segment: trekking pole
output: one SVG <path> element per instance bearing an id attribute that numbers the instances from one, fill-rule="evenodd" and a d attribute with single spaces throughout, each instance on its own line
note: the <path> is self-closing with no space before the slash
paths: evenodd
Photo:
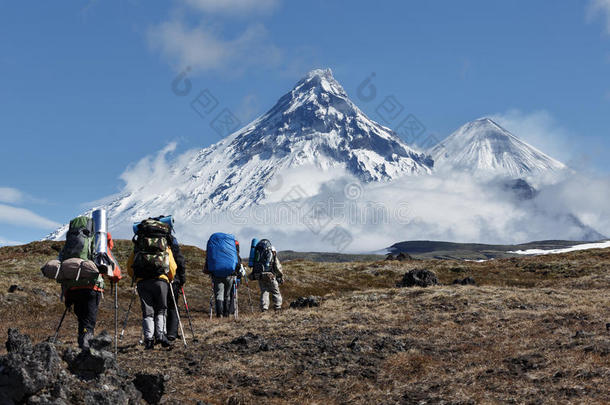
<path id="1" fill-rule="evenodd" d="M 173 289 L 173 287 L 170 282 L 169 286 L 172 298 L 176 311 L 176 313 L 178 320 L 182 337 L 182 339 L 185 347 L 186 349 L 187 345 L 183 330 L 182 322 L 181 321 L 180 316 Z"/>
<path id="2" fill-rule="evenodd" d="M 67 312 L 68 312 L 69 306 L 66 306 L 66 307 L 61 318 L 59 323 L 56 329 L 52 342 L 55 343 L 56 341 L 61 327 Z"/>
<path id="3" fill-rule="evenodd" d="M 210 276 L 210 279 L 212 287 L 212 293 L 210 297 L 209 310 L 209 319 L 212 320 L 213 316 L 213 306 L 214 290 L 214 286 L 212 278 Z"/>
<path id="4" fill-rule="evenodd" d="M 114 290 L 114 325 L 115 329 L 114 340 L 114 348 L 115 360 L 117 359 L 118 353 L 118 282 L 115 281 L 115 282 L 111 284 L 113 286 Z"/>
<path id="5" fill-rule="evenodd" d="M 137 294 L 137 288 L 138 287 L 134 288 L 134 294 L 133 294 L 128 307 L 123 324 L 122 330 L 120 334 L 120 339 L 122 340 L 126 327 L 129 315 L 136 296 Z"/>
<path id="6" fill-rule="evenodd" d="M 235 280 L 233 284 L 234 296 L 234 304 L 235 308 L 234 317 L 236 321 L 238 318 L 238 314 L 239 310 L 238 303 L 237 284 L 237 280 Z"/>
<path id="7" fill-rule="evenodd" d="M 184 301 L 186 312 L 188 318 L 189 324 L 191 331 L 193 339 L 193 342 L 197 341 L 196 337 L 195 336 L 193 327 L 191 319 L 190 312 L 186 296 L 183 287 L 181 287 L 181 289 Z"/>

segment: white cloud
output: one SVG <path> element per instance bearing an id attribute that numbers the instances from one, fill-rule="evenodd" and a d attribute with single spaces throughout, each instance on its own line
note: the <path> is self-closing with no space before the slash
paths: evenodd
<path id="1" fill-rule="evenodd" d="M 610 35 L 610 0 L 591 0 L 588 5 L 587 10 L 587 17 L 590 21 L 599 17 L 603 18 L 605 22 L 606 33 Z"/>
<path id="2" fill-rule="evenodd" d="M 0 247 L 3 246 L 9 246 L 20 245 L 24 243 L 22 242 L 9 240 L 0 236 Z"/>
<path id="3" fill-rule="evenodd" d="M 184 206 L 181 193 L 190 185 L 178 183 L 177 168 L 182 167 L 199 152 L 194 150 L 172 157 L 176 144 L 170 144 L 156 155 L 144 158 L 126 170 L 122 177 L 126 184 L 124 191 L 133 195 L 124 202 L 127 208 L 135 199 L 147 199 L 152 202 L 144 211 L 135 213 L 134 218 L 151 215 L 160 209 L 150 196 L 160 196 L 160 201 L 175 198 L 177 205 L 173 211 L 176 221 L 177 236 L 182 242 L 202 246 L 211 233 L 221 231 L 235 234 L 243 242 L 255 237 L 269 237 L 281 249 L 329 251 L 338 250 L 328 238 L 328 233 L 336 224 L 346 229 L 354 239 L 344 251 L 363 252 L 381 249 L 399 241 L 420 239 L 491 243 L 519 243 L 535 240 L 596 238 L 594 231 L 610 236 L 610 178 L 595 177 L 569 173 L 551 183 L 538 185 L 540 192 L 534 200 L 520 201 L 500 183 L 477 179 L 465 174 L 454 173 L 425 176 L 408 176 L 389 183 L 360 184 L 360 198 L 352 200 L 346 197 L 345 185 L 359 182 L 341 170 L 321 171 L 310 166 L 283 171 L 281 180 L 273 182 L 267 189 L 268 197 L 263 205 L 251 207 L 241 211 L 198 213 L 196 207 Z M 320 233 L 313 232 L 306 220 L 312 206 L 320 203 L 335 210 Z M 296 185 L 305 191 L 301 207 L 294 215 L 283 201 Z M 129 219 L 112 221 L 112 231 L 115 236 L 130 237 Z M 370 206 L 381 207 L 382 216 L 362 216 Z"/>
<path id="4" fill-rule="evenodd" d="M 24 198 L 24 194 L 19 190 L 14 188 L 6 187 L 0 187 L 0 202 L 11 203 L 13 204 L 21 202 Z"/>
<path id="5" fill-rule="evenodd" d="M 272 11 L 278 6 L 280 0 L 184 0 L 185 3 L 194 8 L 206 13 L 237 15 L 249 13 L 264 13 Z"/>
<path id="6" fill-rule="evenodd" d="M 159 50 L 164 57 L 169 60 L 177 71 L 189 65 L 193 71 L 200 72 L 213 70 L 234 73 L 239 73 L 250 67 L 272 67 L 277 65 L 281 58 L 281 52 L 276 46 L 272 44 L 266 29 L 261 23 L 249 24 L 242 33 L 232 38 L 225 38 L 219 32 L 203 22 L 197 26 L 191 26 L 184 19 L 175 18 L 150 28 L 148 35 L 152 47 Z"/>
<path id="7" fill-rule="evenodd" d="M 0 204 L 0 223 L 43 229 L 51 229 L 59 227 L 61 224 L 43 217 L 27 209 Z"/>
<path id="8" fill-rule="evenodd" d="M 154 156 L 147 156 L 143 158 L 135 164 L 130 166 L 121 174 L 120 178 L 125 182 L 125 186 L 122 191 L 129 193 L 135 192 L 149 194 L 154 194 L 163 192 L 170 183 L 172 175 L 172 167 L 167 158 L 176 150 L 177 142 L 171 142 L 161 150 Z M 181 155 L 181 157 L 190 156 L 188 152 Z"/>
<path id="9" fill-rule="evenodd" d="M 514 109 L 503 113 L 497 113 L 490 116 L 503 127 L 521 139 L 548 155 L 569 165 L 571 160 L 575 158 L 574 142 L 575 136 L 560 126 L 556 120 L 551 114 L 544 110 L 527 113 Z"/>
<path id="10" fill-rule="evenodd" d="M 176 216 L 178 237 L 186 242 L 202 246 L 211 233 L 221 231 L 235 234 L 243 243 L 254 237 L 269 237 L 279 249 L 291 249 L 299 251 L 337 251 L 328 233 L 336 224 L 347 230 L 353 239 L 344 251 L 359 252 L 375 251 L 405 240 L 439 240 L 459 242 L 504 243 L 521 243 L 534 240 L 565 239 L 576 240 L 593 237 L 591 229 L 610 236 L 610 206 L 606 203 L 610 197 L 610 179 L 577 176 L 568 178 L 552 185 L 542 185 L 540 194 L 531 201 L 519 201 L 499 183 L 477 180 L 465 174 L 460 174 L 405 177 L 389 183 L 361 185 L 361 198 L 352 201 L 344 195 L 345 186 L 356 180 L 348 176 L 331 176 L 331 172 L 317 172 L 311 168 L 307 170 L 295 170 L 283 178 L 275 195 L 268 198 L 266 204 L 249 208 L 242 211 L 214 212 L 197 221 L 186 217 Z M 309 197 L 296 201 L 304 207 L 292 212 L 282 200 L 294 185 L 301 187 Z M 315 203 L 320 204 L 332 215 L 323 214 L 318 224 L 313 220 L 313 227 L 323 225 L 319 232 L 312 232 L 312 222 L 305 221 Z M 371 206 L 381 207 L 382 215 L 364 215 Z"/>

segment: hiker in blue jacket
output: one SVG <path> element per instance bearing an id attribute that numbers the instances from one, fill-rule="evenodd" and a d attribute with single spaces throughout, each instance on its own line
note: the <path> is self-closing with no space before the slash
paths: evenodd
<path id="1" fill-rule="evenodd" d="M 206 254 L 206 261 L 204 267 L 203 272 L 211 276 L 215 301 L 215 311 L 218 318 L 223 316 L 228 317 L 234 308 L 232 301 L 234 298 L 233 292 L 236 276 L 241 277 L 244 272 L 239 254 L 239 243 L 233 235 L 221 233 L 215 233 L 208 239 Z"/>

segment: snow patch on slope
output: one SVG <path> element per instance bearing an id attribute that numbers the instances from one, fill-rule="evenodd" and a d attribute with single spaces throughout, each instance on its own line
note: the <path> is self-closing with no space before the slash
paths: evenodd
<path id="1" fill-rule="evenodd" d="M 545 250 L 541 249 L 531 249 L 525 250 L 509 251 L 508 253 L 523 255 L 540 255 L 553 254 L 566 253 L 576 251 L 586 250 L 593 249 L 599 249 L 610 248 L 610 241 L 604 241 L 606 242 L 589 243 L 585 244 L 581 244 L 566 248 Z"/>

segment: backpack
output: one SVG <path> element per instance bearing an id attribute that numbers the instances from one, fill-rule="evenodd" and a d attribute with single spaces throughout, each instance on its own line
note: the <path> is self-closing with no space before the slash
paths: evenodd
<path id="1" fill-rule="evenodd" d="M 152 279 L 168 273 L 170 269 L 170 257 L 167 249 L 169 246 L 168 239 L 171 234 L 171 229 L 169 225 L 154 219 L 148 219 L 143 221 L 138 225 L 136 234 L 131 241 L 134 243 L 134 258 L 132 266 L 136 278 Z"/>
<path id="2" fill-rule="evenodd" d="M 66 235 L 66 242 L 59 256 L 61 261 L 72 258 L 79 258 L 83 260 L 89 260 L 93 258 L 94 235 L 94 231 L 93 222 L 91 218 L 84 216 L 80 216 L 70 221 L 69 228 Z"/>
<path id="3" fill-rule="evenodd" d="M 223 233 L 213 233 L 210 237 L 207 243 L 206 252 L 206 261 L 208 270 L 214 277 L 228 277 L 234 273 L 239 263 L 236 238 L 232 235 Z"/>
<path id="4" fill-rule="evenodd" d="M 260 273 L 273 271 L 271 269 L 271 264 L 273 260 L 273 255 L 272 246 L 271 242 L 267 239 L 261 239 L 257 244 L 255 248 L 254 257 L 253 263 L 254 263 L 253 269 L 253 273 Z"/>
<path id="5" fill-rule="evenodd" d="M 58 282 L 71 281 L 88 280 L 90 281 L 98 278 L 100 274 L 98 268 L 94 262 L 89 260 L 83 260 L 79 258 L 71 258 L 65 260 L 62 262 L 56 259 L 48 261 L 41 269 L 43 275 L 48 278 L 54 279 Z"/>

